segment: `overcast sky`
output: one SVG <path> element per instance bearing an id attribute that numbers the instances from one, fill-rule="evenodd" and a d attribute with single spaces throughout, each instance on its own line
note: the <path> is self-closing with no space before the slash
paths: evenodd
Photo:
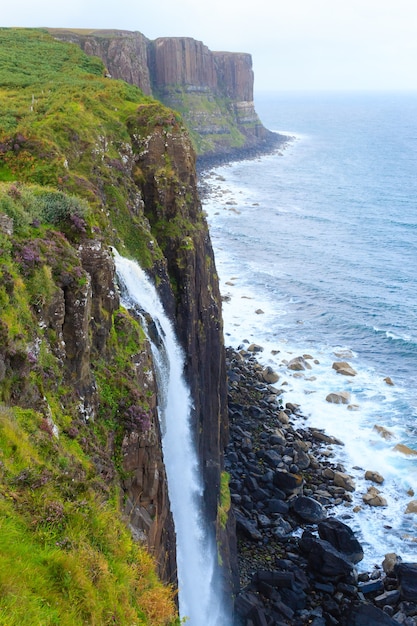
<path id="1" fill-rule="evenodd" d="M 140 31 L 151 40 L 161 36 L 189 36 L 202 41 L 211 49 L 248 52 L 252 55 L 255 74 L 255 91 L 356 89 L 365 90 L 417 90 L 417 0 L 211 0 L 204 2 L 192 0 L 12 0 L 3 3 L 0 14 L 0 26 L 43 26 L 89 28 L 114 28 Z"/>

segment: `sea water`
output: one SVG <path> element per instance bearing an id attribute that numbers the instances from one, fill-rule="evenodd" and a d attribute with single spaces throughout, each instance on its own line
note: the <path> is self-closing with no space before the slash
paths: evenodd
<path id="1" fill-rule="evenodd" d="M 276 369 L 286 390 L 283 401 L 299 404 L 306 419 L 299 425 L 319 427 L 345 443 L 332 449 L 332 462 L 341 463 L 357 482 L 352 503 L 335 510 L 356 531 L 366 550 L 363 569 L 381 562 L 386 552 L 397 552 L 404 559 L 417 561 L 417 513 L 405 513 L 408 504 L 417 498 L 417 418 L 417 94 L 264 94 L 255 104 L 265 126 L 290 137 L 287 145 L 273 154 L 216 168 L 204 175 L 210 191 L 204 200 L 222 289 L 226 344 L 236 348 L 246 341 L 260 344 L 264 349 L 258 358 Z M 369 507 L 361 498 L 372 484 L 364 478 L 365 470 L 380 472 L 385 482 L 375 485 L 388 503 L 383 507 Z M 290 371 L 285 364 L 299 355 L 308 355 L 312 369 L 301 372 Z M 350 406 L 329 404 L 327 394 L 342 391 L 350 392 Z M 358 374 L 352 378 L 337 373 L 331 366 L 335 361 L 347 361 Z M 398 443 L 409 447 L 408 455 L 395 449 Z M 387 430 L 386 439 L 374 428 L 379 425 Z"/>

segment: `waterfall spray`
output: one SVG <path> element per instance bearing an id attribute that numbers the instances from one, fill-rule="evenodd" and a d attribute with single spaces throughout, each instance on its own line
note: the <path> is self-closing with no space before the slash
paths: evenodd
<path id="1" fill-rule="evenodd" d="M 147 313 L 151 317 L 158 336 L 157 340 L 149 333 L 159 385 L 158 400 L 162 434 L 163 455 L 167 474 L 169 495 L 176 533 L 180 617 L 186 617 L 190 626 L 230 626 L 231 620 L 225 613 L 219 593 L 217 555 L 214 533 L 210 532 L 203 515 L 203 491 L 197 455 L 191 432 L 190 415 L 192 405 L 189 390 L 183 378 L 184 357 L 176 339 L 172 324 L 165 313 L 157 292 L 141 268 L 134 262 L 124 258 L 114 251 L 117 274 L 121 285 L 122 304 L 127 308 L 134 308 L 143 314 Z"/>

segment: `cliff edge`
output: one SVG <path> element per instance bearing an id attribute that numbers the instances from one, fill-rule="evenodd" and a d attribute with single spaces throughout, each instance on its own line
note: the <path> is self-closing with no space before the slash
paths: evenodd
<path id="1" fill-rule="evenodd" d="M 150 348 L 136 315 L 120 305 L 111 248 L 137 261 L 154 281 L 187 356 L 186 373 L 194 400 L 193 425 L 202 463 L 208 520 L 218 529 L 226 583 L 230 562 L 224 525 L 219 518 L 221 477 L 226 436 L 226 383 L 220 299 L 209 234 L 196 189 L 195 152 L 180 116 L 126 82 L 106 79 L 106 69 L 98 58 L 85 55 L 78 46 L 55 40 L 42 30 L 0 29 L 0 299 L 2 310 L 0 331 L 0 505 L 5 526 L 0 572 L 3 589 L 1 607 L 10 617 L 10 624 L 22 623 L 23 615 L 33 623 L 80 623 L 161 624 L 176 623 L 172 587 L 176 585 L 175 539 L 166 481 L 157 411 L 156 381 Z M 168 585 L 157 583 L 154 568 Z M 155 560 L 149 561 L 144 545 Z"/>

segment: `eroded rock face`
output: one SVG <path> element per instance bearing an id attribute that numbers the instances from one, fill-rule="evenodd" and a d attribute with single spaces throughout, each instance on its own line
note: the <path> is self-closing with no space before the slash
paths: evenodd
<path id="1" fill-rule="evenodd" d="M 49 29 L 56 38 L 78 44 L 87 54 L 100 57 L 106 66 L 109 78 L 122 79 L 141 88 L 144 93 L 155 96 L 168 106 L 181 111 L 188 128 L 202 139 L 197 142 L 198 154 L 208 156 L 237 155 L 248 150 L 264 149 L 267 144 L 275 145 L 280 137 L 264 128 L 254 108 L 253 95 L 254 78 L 251 55 L 246 53 L 213 52 L 202 42 L 189 37 L 162 37 L 152 41 L 139 32 L 108 30 L 77 31 L 58 29 Z M 241 133 L 239 141 L 232 136 Z"/>
<path id="2" fill-rule="evenodd" d="M 209 90 L 217 90 L 217 76 L 213 53 L 201 42 L 188 37 L 180 38 L 159 38 L 152 42 L 150 49 L 150 54 L 153 84 L 158 89 L 174 85 L 180 85 L 187 86 L 190 91 Z"/>
<path id="3" fill-rule="evenodd" d="M 194 407 L 192 418 L 205 489 L 206 512 L 210 522 L 216 523 L 221 471 L 223 467 L 223 453 L 227 440 L 227 411 L 226 376 L 220 294 L 208 227 L 202 212 L 196 186 L 195 153 L 189 140 L 175 116 L 170 112 L 160 119 L 158 126 L 148 127 L 139 107 L 136 119 L 131 121 L 129 127 L 137 164 L 143 174 L 142 193 L 147 218 L 166 259 L 166 270 L 174 292 L 166 289 L 167 281 L 161 280 L 163 268 L 159 268 L 159 291 L 166 310 L 172 319 L 185 355 L 185 376 L 189 383 Z M 169 170 L 161 171 L 161 157 L 171 165 Z M 226 568 L 228 557 L 226 553 L 222 558 Z"/>
<path id="4" fill-rule="evenodd" d="M 51 33 L 58 38 L 74 43 L 80 46 L 87 55 L 100 57 L 107 68 L 110 77 L 123 80 L 131 84 L 137 85 L 146 94 L 151 95 L 151 83 L 147 57 L 147 52 L 149 41 L 142 33 L 120 30 L 93 30 L 84 32 L 59 29 L 50 29 Z"/>
<path id="5" fill-rule="evenodd" d="M 176 562 L 175 533 L 167 490 L 167 481 L 161 446 L 161 435 L 156 404 L 157 392 L 150 345 L 146 344 L 146 348 L 135 357 L 138 388 L 147 393 L 150 405 L 149 423 L 144 430 L 136 428 L 127 429 L 123 439 L 121 453 L 124 475 L 121 485 L 124 493 L 123 504 L 123 512 L 133 535 L 138 539 L 146 542 L 150 550 L 155 555 L 159 568 L 159 574 L 163 579 L 172 583 L 176 583 Z"/>

